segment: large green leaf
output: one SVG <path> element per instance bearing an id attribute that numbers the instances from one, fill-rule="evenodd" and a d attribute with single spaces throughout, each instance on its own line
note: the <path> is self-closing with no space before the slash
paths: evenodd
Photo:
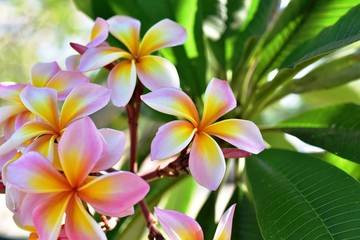
<path id="1" fill-rule="evenodd" d="M 308 0 L 292 0 L 284 10 L 272 29 L 262 43 L 259 54 L 260 56 L 259 62 L 256 70 L 254 74 L 256 80 L 262 79 L 264 75 L 274 69 L 279 67 L 286 57 L 297 47 L 305 41 L 317 35 L 324 28 L 332 25 L 352 7 L 359 3 L 357 0 L 322 0 L 318 1 Z"/>
<path id="2" fill-rule="evenodd" d="M 342 171 L 327 163 L 309 155 L 283 150 L 266 150 L 258 155 L 247 158 L 246 167 L 250 188 L 254 199 L 257 216 L 263 237 L 268 240 L 289 239 L 313 240 L 318 239 L 357 239 L 360 235 L 360 183 Z"/>
<path id="3" fill-rule="evenodd" d="M 327 28 L 322 31 L 315 37 L 307 41 L 296 48 L 284 61 L 281 65 L 281 67 L 292 67 L 302 62 L 320 55 L 323 55 L 342 47 L 350 44 L 356 41 L 360 40 L 360 23 L 359 19 L 360 11 L 360 4 L 354 7 L 338 20 L 334 25 Z M 360 3 L 357 0 L 356 3 Z"/>
<path id="4" fill-rule="evenodd" d="M 313 110 L 302 114 L 296 117 L 280 123 L 277 127 L 286 132 L 297 137 L 302 140 L 308 143 L 322 148 L 328 151 L 347 159 L 360 163 L 360 105 L 352 104 L 344 104 L 342 105 L 332 106 L 320 109 Z"/>
<path id="5" fill-rule="evenodd" d="M 263 239 L 261 235 L 259 226 L 257 222 L 254 206 L 250 201 L 248 196 L 244 193 L 239 184 L 235 190 L 232 196 L 226 209 L 228 209 L 232 204 L 236 203 L 236 206 L 233 220 L 232 235 L 232 239 L 251 240 L 259 240 Z"/>

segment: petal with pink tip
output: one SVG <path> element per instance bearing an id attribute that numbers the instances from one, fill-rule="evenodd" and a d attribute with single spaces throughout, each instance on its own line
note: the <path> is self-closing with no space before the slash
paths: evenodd
<path id="1" fill-rule="evenodd" d="M 190 122 L 182 120 L 172 121 L 167 123 L 160 127 L 155 137 L 152 142 L 151 147 L 151 159 L 153 160 L 164 159 L 172 156 L 178 153 L 186 147 L 190 142 L 193 138 L 194 135 L 197 130 Z"/>
<path id="2" fill-rule="evenodd" d="M 109 24 L 109 30 L 111 34 L 125 45 L 133 55 L 137 55 L 139 46 L 140 22 L 139 20 L 130 17 L 124 16 L 114 16 L 107 20 Z"/>
<path id="3" fill-rule="evenodd" d="M 60 129 L 64 128 L 71 122 L 75 120 L 89 115 L 99 110 L 108 104 L 110 97 L 111 91 L 108 89 L 99 85 L 90 83 L 86 83 L 75 86 L 66 99 L 62 107 L 60 115 Z"/>
<path id="4" fill-rule="evenodd" d="M 28 140 L 32 139 L 33 138 L 47 134 L 51 135 L 55 134 L 53 129 L 46 124 L 41 122 L 30 122 L 25 124 L 14 133 L 5 143 L 0 146 L 0 155 L 6 154 L 7 153 L 15 149 Z"/>
<path id="5" fill-rule="evenodd" d="M 247 120 L 233 119 L 228 119 L 213 124 L 205 128 L 203 131 L 211 135 L 216 136 L 245 151 L 257 154 L 258 153 L 265 149 L 265 144 L 260 132 L 259 128 L 252 122 Z"/>
<path id="6" fill-rule="evenodd" d="M 136 66 L 137 73 L 140 80 L 149 90 L 153 91 L 157 89 L 165 87 L 169 87 L 180 88 L 180 82 L 178 74 L 176 69 L 173 64 L 169 61 L 161 57 L 148 55 L 150 56 L 145 56 L 140 58 Z"/>
<path id="7" fill-rule="evenodd" d="M 17 150 L 13 150 L 3 155 L 0 155 L 0 172 L 1 174 L 1 170 L 7 162 L 14 158 L 17 152 Z M 6 143 L 6 141 L 3 136 L 0 136 L 0 145 L 2 145 L 5 141 Z M 0 182 L 1 184 L 1 180 Z"/>
<path id="8" fill-rule="evenodd" d="M 48 82 L 57 72 L 61 70 L 60 66 L 55 62 L 50 62 L 48 63 L 39 63 L 34 66 L 31 70 L 31 80 L 32 84 L 36 87 L 45 87 Z"/>
<path id="9" fill-rule="evenodd" d="M 6 100 L 18 103 L 20 102 L 20 95 L 19 95 L 23 88 L 27 86 L 26 84 L 18 84 L 10 82 L 1 82 L 0 85 L 0 98 Z"/>
<path id="10" fill-rule="evenodd" d="M 187 34 L 185 29 L 177 23 L 168 19 L 164 19 L 153 26 L 147 31 L 143 38 L 140 49 L 140 56 L 144 56 L 149 54 L 159 49 L 172 46 L 176 46 L 182 44 L 186 41 Z"/>
<path id="11" fill-rule="evenodd" d="M 229 240 L 231 239 L 232 225 L 233 218 L 236 204 L 233 204 L 223 215 L 220 220 L 213 239 L 216 240 Z"/>
<path id="12" fill-rule="evenodd" d="M 203 232 L 199 224 L 195 220 L 188 216 L 179 212 L 171 210 L 163 210 L 156 207 L 154 209 L 157 218 L 162 227 L 171 240 L 181 240 L 185 239 L 198 240 L 204 240 Z"/>
<path id="13" fill-rule="evenodd" d="M 22 105 L 18 104 L 14 105 L 11 105 L 0 107 L 0 124 L 1 124 L 8 119 L 13 116 L 27 109 Z"/>
<path id="14" fill-rule="evenodd" d="M 225 160 L 221 150 L 217 143 L 208 135 L 205 133 L 200 133 L 195 135 L 194 141 L 190 151 L 189 161 L 189 165 L 190 171 L 196 182 L 210 190 L 216 190 L 219 186 L 224 176 L 225 172 Z"/>
<path id="15" fill-rule="evenodd" d="M 106 46 L 104 47 L 90 48 L 86 50 L 84 54 L 82 56 L 79 64 L 78 69 L 80 72 L 84 72 L 97 69 L 105 66 L 108 64 L 112 63 L 112 62 L 121 58 L 132 58 L 130 54 L 119 48 Z"/>
<path id="16" fill-rule="evenodd" d="M 23 191 L 30 193 L 40 193 L 61 192 L 71 190 L 71 187 L 64 176 L 58 172 L 48 160 L 38 153 L 34 152 L 28 152 L 15 161 L 10 163 L 5 169 L 6 177 L 7 182 L 13 185 Z"/>
<path id="17" fill-rule="evenodd" d="M 96 127 L 90 118 L 86 117 L 73 122 L 66 130 L 63 135 L 58 146 L 58 150 L 62 168 L 68 180 L 73 187 L 78 187 L 82 185 L 85 179 L 99 160 L 103 152 L 103 141 Z"/>
<path id="18" fill-rule="evenodd" d="M 101 229 L 97 222 L 93 219 L 85 209 L 80 199 L 75 195 L 74 195 L 68 205 L 66 212 L 66 220 L 65 229 L 68 239 L 89 239 L 106 240 L 106 237 L 104 233 Z"/>
<path id="19" fill-rule="evenodd" d="M 157 90 L 141 96 L 141 98 L 147 105 L 156 110 L 163 113 L 176 116 L 185 118 L 193 123 L 196 128 L 198 126 L 199 118 L 197 110 L 193 102 L 190 97 L 186 95 L 183 91 L 175 88 L 162 88 Z"/>
<path id="20" fill-rule="evenodd" d="M 130 100 L 133 94 L 136 84 L 136 69 L 134 61 L 125 60 L 118 63 L 110 72 L 108 78 L 108 88 L 112 90 L 111 98 L 112 102 L 115 106 L 121 107 L 126 105 Z"/>
<path id="21" fill-rule="evenodd" d="M 234 96 L 231 88 L 227 81 L 213 78 L 208 85 L 205 93 L 204 100 L 204 110 L 201 125 L 204 127 L 212 123 L 222 116 L 236 107 L 236 100 Z"/>
<path id="22" fill-rule="evenodd" d="M 99 45 L 107 39 L 108 35 L 109 26 L 107 22 L 103 19 L 99 17 L 97 19 L 96 17 L 95 23 L 92 29 L 91 34 L 91 38 L 90 36 L 91 41 L 85 46 L 89 47 L 95 47 Z"/>
<path id="23" fill-rule="evenodd" d="M 110 168 L 114 166 L 120 159 L 121 158 L 124 151 L 126 139 L 126 135 L 123 132 L 111 129 L 100 129 L 99 131 L 103 138 L 104 142 L 104 152 L 102 156 L 95 166 L 94 167 L 92 171 L 95 172 L 102 171 Z"/>
<path id="24" fill-rule="evenodd" d="M 41 239 L 53 240 L 57 240 L 59 235 L 64 214 L 67 207 L 72 196 L 72 194 L 68 192 L 63 193 L 55 194 L 53 196 L 42 204 L 35 208 L 33 212 L 33 220 L 38 234 Z"/>
<path id="25" fill-rule="evenodd" d="M 57 130 L 59 118 L 58 120 L 57 97 L 57 93 L 55 89 L 49 88 L 39 88 L 29 85 L 20 93 L 20 97 L 24 105 L 32 112 L 46 122 L 55 129 Z"/>
<path id="26" fill-rule="evenodd" d="M 89 78 L 84 75 L 84 74 L 79 72 L 65 71 L 59 71 L 48 83 L 46 87 L 53 88 L 57 90 L 58 94 L 58 100 L 65 100 L 65 99 L 74 87 L 80 84 L 87 83 L 89 82 Z"/>
<path id="27" fill-rule="evenodd" d="M 80 188 L 78 191 L 79 197 L 83 200 L 88 203 L 98 212 L 105 215 L 117 217 L 123 215 L 125 210 L 126 211 L 145 197 L 149 190 L 149 186 L 141 177 L 129 172 L 113 172 L 96 178 Z"/>
<path id="28" fill-rule="evenodd" d="M 81 55 L 72 55 L 68 57 L 65 60 L 66 70 L 69 71 L 77 71 L 81 57 Z"/>

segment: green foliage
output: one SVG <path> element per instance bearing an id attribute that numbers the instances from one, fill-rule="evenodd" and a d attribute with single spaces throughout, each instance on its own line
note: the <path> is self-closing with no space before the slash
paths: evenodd
<path id="1" fill-rule="evenodd" d="M 340 170 L 314 157 L 294 152 L 273 149 L 265 151 L 257 156 L 250 157 L 247 161 L 247 170 L 249 183 L 254 199 L 258 219 L 262 234 L 265 239 L 349 239 L 360 235 L 360 219 L 358 218 L 360 210 L 360 183 Z"/>
<path id="2" fill-rule="evenodd" d="M 314 110 L 307 112 L 279 124 L 278 127 L 284 131 L 297 137 L 304 141 L 316 146 L 321 147 L 335 154 L 350 160 L 360 163 L 360 150 L 359 146 L 360 136 L 360 105 L 352 104 L 345 104 L 343 105 L 333 106 Z"/>
<path id="3" fill-rule="evenodd" d="M 256 0 L 252 1 L 234 0 L 223 1 L 217 0 L 152 0 L 121 1 L 73 0 L 79 8 L 94 19 L 98 17 L 108 18 L 117 14 L 132 16 L 142 21 L 141 34 L 157 22 L 168 17 L 186 27 L 188 38 L 184 46 L 161 50 L 158 54 L 165 56 L 175 64 L 181 80 L 181 87 L 199 104 L 207 83 L 213 76 L 230 82 L 239 104 L 228 116 L 247 119 L 266 124 L 262 129 L 270 149 L 246 159 L 246 168 L 237 172 L 226 180 L 237 187 L 230 199 L 230 203 L 237 203 L 233 228 L 233 239 L 355 239 L 359 237 L 360 185 L 352 176 L 357 178 L 360 161 L 360 127 L 359 84 L 360 70 L 359 59 L 360 21 L 360 5 L 358 0 L 292 0 L 283 9 L 279 6 L 285 1 L 271 0 Z M 172 201 L 169 208 L 187 211 L 197 195 L 193 185 L 185 182 L 183 186 L 172 187 L 170 181 L 163 185 L 155 183 L 149 201 L 150 208 L 158 204 L 163 193 Z M 216 201 L 222 201 L 217 192 L 213 192 L 199 208 L 198 220 L 203 229 L 206 239 L 212 238 L 215 230 Z M 149 154 L 149 140 L 154 134 L 154 130 L 148 131 L 148 126 L 158 126 L 170 118 L 153 112 L 144 107 L 141 113 L 146 116 L 139 134 L 144 141 L 140 162 Z M 145 222 L 137 215 L 133 218 L 127 218 L 116 236 L 126 238 L 144 236 Z M 311 154 L 295 152 L 299 147 L 288 141 L 286 133 L 292 135 L 307 143 L 324 149 L 323 153 L 317 154 L 323 161 Z M 288 114 L 285 110 L 291 108 L 285 97 L 291 94 L 297 94 L 300 103 L 291 109 L 291 113 L 299 116 L 280 122 Z M 325 106 L 343 102 L 345 98 L 352 103 L 330 106 Z M 284 150 L 275 150 L 271 148 L 280 148 Z M 188 188 L 188 193 L 181 194 Z"/>

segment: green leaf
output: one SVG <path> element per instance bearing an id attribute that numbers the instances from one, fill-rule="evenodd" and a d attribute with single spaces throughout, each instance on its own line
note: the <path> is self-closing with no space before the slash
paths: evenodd
<path id="1" fill-rule="evenodd" d="M 285 132 L 295 136 L 307 143 L 320 147 L 339 156 L 355 162 L 360 163 L 360 105 L 354 104 L 345 104 L 341 105 L 333 106 L 314 110 L 304 113 L 294 118 L 285 121 L 276 126 Z"/>
<path id="2" fill-rule="evenodd" d="M 204 239 L 211 239 L 214 235 L 216 229 L 215 218 L 215 208 L 216 200 L 218 195 L 217 192 L 211 192 L 209 196 L 204 204 L 201 209 L 196 218 L 196 220 L 200 225 L 203 230 L 204 235 Z"/>
<path id="3" fill-rule="evenodd" d="M 360 234 L 360 183 L 342 171 L 327 163 L 309 155 L 288 151 L 271 149 L 263 152 L 256 156 L 252 156 L 247 159 L 246 166 L 250 188 L 254 199 L 257 216 L 263 237 L 267 240 L 274 239 L 300 239 L 304 240 L 325 239 L 356 239 Z"/>
<path id="4" fill-rule="evenodd" d="M 298 64 L 302 62 L 315 57 L 321 55 L 327 54 L 335 50 L 350 44 L 356 41 L 360 40 L 360 23 L 359 19 L 360 9 L 360 4 L 354 7 L 343 16 L 332 26 L 327 28 L 322 31 L 315 37 L 307 41 L 296 48 L 284 61 L 281 65 L 281 67 L 293 67 Z"/>
<path id="5" fill-rule="evenodd" d="M 232 239 L 251 240 L 258 240 L 263 239 L 261 235 L 260 229 L 257 221 L 254 206 L 250 201 L 248 196 L 242 190 L 240 186 L 237 186 L 232 196 L 226 209 L 227 209 L 234 203 L 236 203 L 236 206 L 233 220 L 232 235 Z"/>
<path id="6" fill-rule="evenodd" d="M 237 34 L 236 39 L 234 43 L 234 49 L 233 53 L 232 60 L 233 69 L 237 68 L 243 65 L 246 58 L 260 38 L 266 30 L 268 26 L 268 23 L 273 17 L 274 12 L 277 10 L 279 1 L 275 0 L 260 0 L 256 1 L 251 1 L 251 5 L 250 9 L 256 9 L 253 14 L 247 15 L 248 19 L 245 20 L 246 26 L 242 31 Z M 245 52 L 247 54 L 244 56 Z"/>
<path id="7" fill-rule="evenodd" d="M 303 77 L 299 79 L 294 79 L 286 82 L 285 86 L 279 86 L 280 90 L 275 93 L 273 100 L 279 99 L 285 96 L 290 93 L 302 93 L 316 90 L 333 88 L 350 82 L 356 80 L 360 78 L 360 52 L 358 51 L 343 57 L 342 53 L 338 58 L 328 60 L 315 68 Z M 285 71 L 290 70 L 291 72 L 291 69 L 281 69 Z"/>
<path id="8" fill-rule="evenodd" d="M 279 67 L 284 60 L 294 49 L 305 41 L 317 35 L 324 28 L 332 25 L 352 7 L 356 5 L 359 1 L 351 0 L 322 0 L 318 1 L 308 0 L 292 0 L 289 4 L 283 11 L 276 23 L 265 39 L 262 43 L 260 48 L 258 48 L 260 57 L 256 70 L 254 74 L 256 81 L 263 78 L 265 74 Z"/>

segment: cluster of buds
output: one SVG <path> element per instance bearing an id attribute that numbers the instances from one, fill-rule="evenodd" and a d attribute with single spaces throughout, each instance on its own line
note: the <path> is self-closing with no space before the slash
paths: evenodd
<path id="1" fill-rule="evenodd" d="M 239 157 L 261 152 L 266 147 L 256 124 L 246 120 L 235 119 L 217 120 L 236 107 L 236 100 L 227 81 L 214 78 L 209 82 L 204 97 L 204 108 L 201 119 L 195 105 L 189 96 L 181 90 L 179 77 L 175 66 L 163 57 L 151 54 L 162 48 L 183 44 L 187 38 L 185 29 L 173 21 L 166 19 L 159 22 L 149 29 L 140 42 L 140 21 L 126 16 L 116 16 L 106 20 L 98 18 L 92 30 L 90 42 L 85 45 L 71 44 L 80 55 L 70 56 L 66 61 L 66 69 L 62 70 L 56 62 L 36 64 L 32 69 L 30 82 L 26 84 L 0 83 L 0 97 L 6 104 L 0 108 L 0 157 L 1 179 L 9 210 L 14 213 L 14 220 L 19 227 L 29 231 L 32 239 L 107 239 L 104 231 L 93 217 L 95 212 L 103 215 L 105 220 L 109 217 L 121 218 L 134 213 L 134 205 L 140 203 L 145 217 L 149 220 L 144 198 L 150 190 L 146 177 L 138 175 L 136 165 L 136 129 L 142 101 L 154 110 L 181 118 L 161 126 L 151 144 L 151 159 L 156 160 L 169 158 L 179 154 L 186 164 L 179 169 L 187 168 L 197 183 L 211 190 L 216 190 L 224 177 L 226 165 L 224 159 L 229 151 L 222 149 L 212 136 L 218 137 L 236 147 L 230 154 Z M 98 129 L 89 116 L 110 103 L 118 107 L 125 107 L 128 113 L 131 143 L 130 171 L 115 170 L 113 166 L 121 159 L 125 148 L 126 135 L 120 131 L 112 129 Z M 203 239 L 201 228 L 194 220 L 178 212 L 155 208 L 156 215 L 166 234 L 172 239 Z M 213 239 L 230 239 L 234 205 L 224 214 Z M 101 68 L 108 69 L 107 87 L 91 83 L 86 73 Z M 110 33 L 127 49 L 110 46 L 106 41 Z M 150 221 L 149 227 L 151 236 L 162 236 Z M 143 95 L 143 86 L 151 92 Z"/>

